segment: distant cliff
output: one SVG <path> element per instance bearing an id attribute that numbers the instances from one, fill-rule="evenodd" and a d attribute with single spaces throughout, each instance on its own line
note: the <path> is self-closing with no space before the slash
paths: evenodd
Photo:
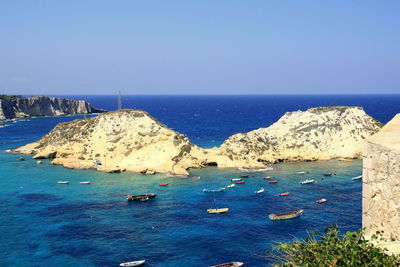
<path id="1" fill-rule="evenodd" d="M 267 128 L 263 128 L 246 133 L 240 133 L 232 136 L 219 147 L 208 149 L 204 149 L 190 143 L 187 137 L 166 127 L 144 111 L 136 110 L 122 110 L 105 113 L 96 117 L 83 119 L 57 125 L 54 129 L 37 142 L 15 149 L 16 153 L 35 154 L 33 158 L 51 158 L 53 163 L 76 169 L 92 168 L 102 171 L 112 172 L 129 171 L 146 173 L 150 174 L 155 172 L 179 174 L 188 174 L 187 169 L 207 166 L 255 168 L 265 168 L 267 164 L 286 160 L 290 161 L 305 160 L 324 160 L 342 158 L 356 158 L 361 156 L 362 141 L 379 130 L 383 125 L 368 115 L 359 107 L 321 107 L 302 111 L 288 112 L 279 121 Z"/>
<path id="2" fill-rule="evenodd" d="M 67 115 L 84 114 L 104 112 L 104 110 L 94 108 L 90 103 L 82 100 L 74 100 L 56 97 L 38 96 L 32 97 L 17 97 L 9 99 L 0 98 L 0 120 L 3 119 L 24 118 L 36 116 L 56 116 Z"/>

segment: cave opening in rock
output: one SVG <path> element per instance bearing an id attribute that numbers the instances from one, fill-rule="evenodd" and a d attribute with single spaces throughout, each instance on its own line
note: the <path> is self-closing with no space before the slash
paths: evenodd
<path id="1" fill-rule="evenodd" d="M 204 165 L 207 166 L 213 166 L 217 167 L 218 166 L 217 162 L 208 162 Z"/>

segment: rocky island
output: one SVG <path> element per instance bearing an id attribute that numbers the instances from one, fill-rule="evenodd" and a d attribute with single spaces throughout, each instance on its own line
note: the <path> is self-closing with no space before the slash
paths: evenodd
<path id="1" fill-rule="evenodd" d="M 18 96 L 14 96 L 0 95 L 0 120 L 19 118 L 24 118 L 42 116 L 53 116 L 72 115 L 81 114 L 100 113 L 106 111 L 104 110 L 95 108 L 89 103 L 83 100 L 74 100 L 57 97 L 39 96 L 26 97 Z"/>
<path id="2" fill-rule="evenodd" d="M 82 119 L 57 125 L 54 129 L 37 142 L 15 149 L 15 153 L 34 154 L 34 159 L 51 158 L 53 164 L 59 164 L 68 168 L 83 169 L 92 168 L 100 171 L 113 172 L 130 171 L 148 174 L 161 173 L 181 174 L 188 175 L 187 169 L 208 166 L 255 168 L 265 168 L 267 164 L 281 161 L 320 160 L 347 158 L 357 158 L 361 156 L 363 140 L 380 130 L 383 125 L 365 113 L 361 107 L 321 107 L 287 113 L 273 125 L 246 133 L 235 134 L 229 138 L 219 147 L 208 149 L 201 148 L 193 144 L 182 134 L 170 129 L 145 112 L 138 110 L 122 110 L 104 113 L 96 117 Z"/>

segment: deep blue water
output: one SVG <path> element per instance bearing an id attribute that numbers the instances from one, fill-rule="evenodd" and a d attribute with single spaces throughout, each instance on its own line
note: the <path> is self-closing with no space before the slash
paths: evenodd
<path id="1" fill-rule="evenodd" d="M 344 231 L 361 228 L 361 182 L 350 180 L 361 173 L 361 161 L 343 162 L 338 161 L 282 163 L 273 165 L 274 170 L 260 173 L 251 173 L 244 184 L 222 193 L 208 194 L 202 192 L 203 188 L 224 186 L 230 183 L 230 179 L 241 174 L 238 170 L 211 168 L 192 170 L 189 178 L 167 178 L 161 174 L 147 176 L 129 173 L 115 174 L 100 173 L 90 170 L 70 170 L 48 164 L 38 165 L 31 159 L 21 162 L 17 160 L 18 156 L 3 151 L 38 139 L 58 123 L 82 117 L 39 118 L 13 123 L 0 130 L 0 266 L 117 266 L 120 262 L 145 258 L 150 266 L 206 266 L 234 260 L 244 261 L 247 266 L 267 266 L 272 262 L 262 255 L 271 245 L 305 236 L 308 230 L 321 230 L 335 222 Z M 399 111 L 400 96 L 234 96 L 124 96 L 124 108 L 138 108 L 146 110 L 168 126 L 188 135 L 193 142 L 206 147 L 220 144 L 225 138 L 234 133 L 268 126 L 279 118 L 284 112 L 324 105 L 359 105 L 378 120 L 386 122 Z M 301 218 L 289 221 L 272 222 L 267 219 L 268 214 L 297 209 L 302 207 L 305 211 Z M 116 96 L 75 96 L 71 98 L 90 100 L 97 107 L 113 110 L 116 105 Z M 153 201 L 142 203 L 128 203 L 125 198 L 128 193 L 137 194 L 152 191 L 159 196 Z M 208 215 L 205 210 L 212 207 L 230 207 L 227 215 Z M 261 178 L 272 174 L 280 183 L 271 185 Z M 317 184 L 300 185 L 299 181 L 306 178 L 317 179 Z M 328 198 L 328 202 L 316 205 L 315 200 L 323 197 Z M 265 194 L 257 195 L 253 192 L 263 186 L 266 190 Z M 288 197 L 277 197 L 278 192 L 292 192 Z M 57 180 L 70 180 L 70 185 L 56 184 Z M 90 180 L 93 184 L 83 186 L 77 182 Z M 323 177 L 323 172 L 334 172 L 332 177 Z M 169 187 L 160 187 L 159 182 L 170 182 Z M 298 175 L 296 171 L 309 171 L 304 175 Z"/>

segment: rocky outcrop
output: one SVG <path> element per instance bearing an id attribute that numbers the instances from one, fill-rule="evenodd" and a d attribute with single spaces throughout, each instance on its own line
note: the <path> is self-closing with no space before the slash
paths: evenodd
<path id="1" fill-rule="evenodd" d="M 68 168 L 94 168 L 100 171 L 112 172 L 129 171 L 152 174 L 157 172 L 179 174 L 188 174 L 186 169 L 208 166 L 254 168 L 265 168 L 268 163 L 286 160 L 323 160 L 339 158 L 353 158 L 361 156 L 362 140 L 378 131 L 382 127 L 380 123 L 369 116 L 359 107 L 326 107 L 286 113 L 278 122 L 267 128 L 263 128 L 243 134 L 236 134 L 229 138 L 219 147 L 211 149 L 203 149 L 190 143 L 187 137 L 168 128 L 143 111 L 135 110 L 123 110 L 105 113 L 93 118 L 88 118 L 60 124 L 39 141 L 16 149 L 16 153 L 35 154 L 34 158 L 52 158 L 54 164 L 60 164 Z"/>
<path id="2" fill-rule="evenodd" d="M 363 175 L 362 210 L 363 210 L 362 217 L 363 227 L 366 227 L 365 235 L 369 236 L 373 235 L 376 231 L 380 231 L 388 241 L 400 241 L 400 114 L 397 114 L 391 121 L 382 128 L 377 134 L 373 135 L 364 142 Z"/>
<path id="3" fill-rule="evenodd" d="M 104 110 L 94 108 L 90 103 L 82 100 L 74 100 L 56 97 L 38 96 L 32 97 L 18 97 L 10 101 L 6 100 L 0 100 L 0 119 L 4 119 L 23 118 L 37 116 L 54 116 L 69 115 L 84 114 L 104 112 Z"/>
<path id="4" fill-rule="evenodd" d="M 249 165 L 255 166 L 261 162 L 267 162 L 307 160 L 323 160 L 345 158 L 357 158 L 361 156 L 362 148 L 362 141 L 379 130 L 383 125 L 365 113 L 361 107 L 355 107 L 337 106 L 335 107 L 322 107 L 314 108 L 303 111 L 288 112 L 275 123 L 267 128 L 263 128 L 246 133 L 240 133 L 232 136 L 223 143 L 216 153 L 221 158 L 225 159 L 223 165 L 227 166 L 231 165 L 236 167 L 236 162 L 245 162 Z M 214 160 L 218 163 L 218 159 Z"/>
<path id="5" fill-rule="evenodd" d="M 201 167 L 201 162 L 193 156 L 197 153 L 203 154 L 200 148 L 190 143 L 187 137 L 166 127 L 144 111 L 134 110 L 122 110 L 106 113 L 98 116 L 59 124 L 49 133 L 36 143 L 30 144 L 15 150 L 17 152 L 31 154 L 35 154 L 34 158 L 52 158 L 54 164 L 59 164 L 65 167 L 78 169 L 93 168 L 100 171 L 111 172 L 131 171 L 147 174 L 154 174 L 155 172 L 181 174 L 188 175 L 186 169 L 192 167 Z"/>

